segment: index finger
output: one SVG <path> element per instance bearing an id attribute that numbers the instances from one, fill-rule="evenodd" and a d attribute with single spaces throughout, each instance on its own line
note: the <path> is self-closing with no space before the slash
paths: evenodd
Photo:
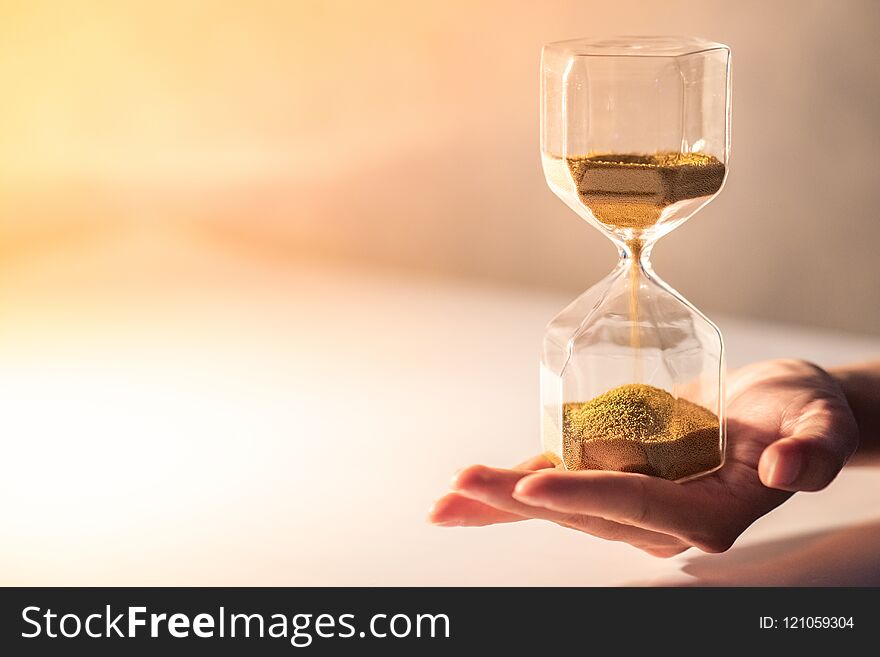
<path id="1" fill-rule="evenodd" d="M 526 476 L 519 481 L 513 493 L 514 498 L 524 503 L 566 513 L 577 513 L 599 517 L 671 535 L 709 552 L 723 551 L 731 545 L 743 528 L 738 521 L 738 501 L 723 497 L 724 510 L 719 503 L 724 491 L 709 490 L 701 481 L 684 484 L 639 474 L 591 470 L 579 471 L 554 471 L 540 472 Z"/>

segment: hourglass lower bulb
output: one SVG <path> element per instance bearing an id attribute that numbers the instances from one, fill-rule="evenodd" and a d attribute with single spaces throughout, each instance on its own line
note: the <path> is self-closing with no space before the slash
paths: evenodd
<path id="1" fill-rule="evenodd" d="M 541 369 L 542 433 L 545 453 L 558 467 L 636 472 L 677 480 L 698 476 L 722 467 L 725 447 L 723 346 L 719 330 L 699 311 L 653 273 L 649 257 L 657 239 L 685 221 L 719 192 L 726 176 L 729 145 L 729 48 L 699 39 L 641 38 L 568 41 L 545 46 L 542 58 L 542 161 L 549 186 L 563 201 L 612 240 L 620 254 L 620 262 L 607 277 L 581 295 L 549 323 L 544 338 Z"/>

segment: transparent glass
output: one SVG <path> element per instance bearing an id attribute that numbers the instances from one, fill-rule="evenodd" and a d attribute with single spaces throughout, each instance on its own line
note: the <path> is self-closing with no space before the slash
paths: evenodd
<path id="1" fill-rule="evenodd" d="M 688 219 L 721 191 L 727 172 L 730 127 L 729 48 L 697 38 L 630 37 L 601 40 L 584 39 L 550 44 L 543 48 L 541 68 L 541 143 L 543 168 L 550 188 L 572 209 L 607 236 L 616 246 L 621 261 L 607 277 L 585 292 L 551 321 L 544 336 L 541 367 L 542 435 L 545 453 L 559 467 L 570 469 L 605 469 L 644 473 L 679 481 L 711 472 L 723 466 L 725 443 L 723 340 L 717 326 L 654 273 L 649 260 L 655 241 Z"/>

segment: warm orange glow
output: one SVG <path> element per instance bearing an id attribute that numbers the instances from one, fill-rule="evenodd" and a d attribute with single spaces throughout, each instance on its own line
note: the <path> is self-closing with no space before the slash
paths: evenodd
<path id="1" fill-rule="evenodd" d="M 877 88 L 871 55 L 880 23 L 842 3 L 828 3 L 821 16 L 795 2 L 765 3 L 758 21 L 751 3 L 560 0 L 548 2 L 196 0 L 0 0 L 0 564 L 0 584 L 537 584 L 569 580 L 569 559 L 585 562 L 585 584 L 657 577 L 654 558 L 602 543 L 600 559 L 584 559 L 583 537 L 548 533 L 548 526 L 499 527 L 479 535 L 443 534 L 423 523 L 427 507 L 457 467 L 475 461 L 508 464 L 537 448 L 537 347 L 543 325 L 574 293 L 609 272 L 614 251 L 545 188 L 538 151 L 538 58 L 543 42 L 592 33 L 698 34 L 731 44 L 734 54 L 734 145 L 730 180 L 721 199 L 658 247 L 657 270 L 713 317 L 741 313 L 867 330 L 880 326 L 877 276 L 864 274 L 880 235 L 876 212 Z M 845 340 L 745 325 L 730 333 L 731 351 L 769 358 L 781 343 L 795 355 L 833 361 L 877 353 L 876 341 Z M 872 483 L 856 470 L 817 512 L 803 501 L 782 525 L 790 534 L 810 530 L 817 515 L 843 522 L 870 520 L 876 511 L 857 504 Z M 844 166 L 816 159 L 817 145 L 848 153 Z M 542 549 L 547 569 L 522 569 Z M 499 418 L 485 413 L 486 404 L 510 409 Z M 353 511 L 352 499 L 381 513 Z"/>

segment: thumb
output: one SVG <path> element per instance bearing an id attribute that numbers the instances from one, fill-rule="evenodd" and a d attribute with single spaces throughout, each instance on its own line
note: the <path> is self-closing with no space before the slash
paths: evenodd
<path id="1" fill-rule="evenodd" d="M 758 468 L 761 481 L 770 488 L 792 491 L 816 491 L 824 488 L 831 483 L 858 445 L 858 430 L 848 406 L 837 400 L 818 400 L 796 421 L 786 437 L 775 442 L 766 448 L 761 456 Z"/>

